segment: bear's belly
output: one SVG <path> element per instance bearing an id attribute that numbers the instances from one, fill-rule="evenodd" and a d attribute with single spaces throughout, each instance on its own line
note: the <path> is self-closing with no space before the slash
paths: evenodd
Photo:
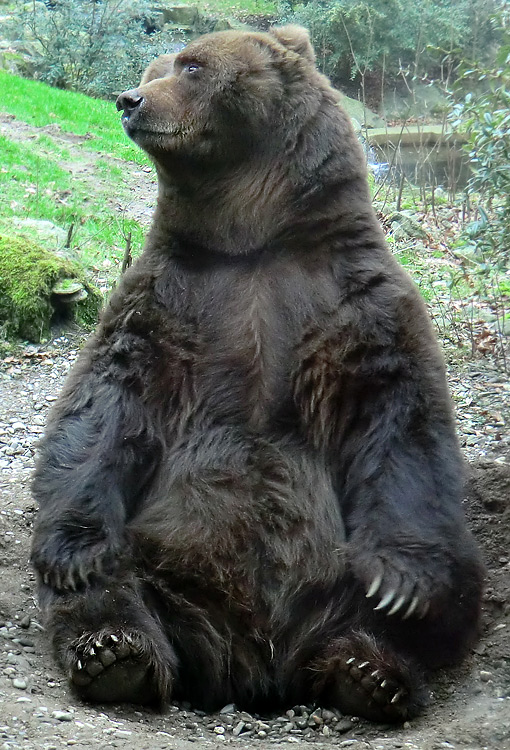
<path id="1" fill-rule="evenodd" d="M 289 441 L 274 441 L 235 434 L 226 426 L 203 432 L 207 439 L 197 434 L 169 451 L 143 507 L 131 524 L 139 539 L 144 539 L 159 573 L 172 586 L 191 596 L 196 593 L 201 602 L 209 596 L 216 601 L 219 594 L 238 605 L 263 612 L 271 619 L 272 612 L 304 586 L 330 588 L 340 579 L 344 569 L 344 529 L 339 506 L 328 469 L 310 450 Z"/>

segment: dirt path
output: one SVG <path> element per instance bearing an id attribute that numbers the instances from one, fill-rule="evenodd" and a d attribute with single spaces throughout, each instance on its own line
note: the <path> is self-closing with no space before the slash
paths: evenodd
<path id="1" fill-rule="evenodd" d="M 173 707 L 164 715 L 124 706 L 92 707 L 70 696 L 65 681 L 52 659 L 39 623 L 34 597 L 34 577 L 27 563 L 34 504 L 29 492 L 34 446 L 43 428 L 48 407 L 56 397 L 83 338 L 77 333 L 57 338 L 45 347 L 27 347 L 0 364 L 0 639 L 0 750 L 51 750 L 67 746 L 79 748 L 135 748 L 183 750 L 194 745 L 218 746 L 234 743 L 242 747 L 259 746 L 263 750 L 297 744 L 313 744 L 320 748 L 341 747 L 372 750 L 461 748 L 505 750 L 510 745 L 510 457 L 501 451 L 472 465 L 472 479 L 466 505 L 471 524 L 484 549 L 488 567 L 488 586 L 484 604 L 484 636 L 466 665 L 458 671 L 440 675 L 432 687 L 432 704 L 425 715 L 399 728 L 378 725 L 300 706 L 281 717 L 251 717 L 226 706 L 224 714 L 203 716 L 186 707 Z M 457 373 L 453 380 L 462 387 L 463 410 L 471 395 L 472 409 L 479 408 L 475 390 L 482 376 L 498 390 L 498 378 L 491 372 L 481 372 L 477 363 L 471 380 Z M 472 457 L 487 449 L 481 442 L 467 447 Z M 468 431 L 477 414 L 471 411 L 461 423 Z M 463 435 L 465 445 L 470 432 Z"/>

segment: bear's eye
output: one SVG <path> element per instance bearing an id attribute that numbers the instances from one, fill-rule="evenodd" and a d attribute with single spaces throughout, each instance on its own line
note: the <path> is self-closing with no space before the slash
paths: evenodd
<path id="1" fill-rule="evenodd" d="M 188 63 L 182 67 L 183 72 L 191 74 L 195 73 L 200 69 L 200 65 L 197 63 L 191 62 L 193 63 Z"/>

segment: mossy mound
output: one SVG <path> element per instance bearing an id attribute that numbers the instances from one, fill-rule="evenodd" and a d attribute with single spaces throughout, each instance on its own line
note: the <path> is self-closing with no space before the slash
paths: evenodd
<path id="1" fill-rule="evenodd" d="M 69 306 L 67 314 L 77 322 L 92 325 L 96 322 L 102 299 L 100 293 L 86 281 L 82 270 L 73 262 L 59 257 L 22 237 L 16 237 L 0 234 L 0 329 L 7 338 L 18 336 L 33 342 L 39 342 L 49 335 L 51 322 L 56 313 L 54 287 L 61 279 L 75 279 L 83 285 L 86 295 L 74 304 Z"/>

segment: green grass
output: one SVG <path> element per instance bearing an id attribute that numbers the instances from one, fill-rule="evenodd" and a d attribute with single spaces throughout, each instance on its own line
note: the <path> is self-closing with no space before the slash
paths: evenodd
<path id="1" fill-rule="evenodd" d="M 0 109 L 31 125 L 42 127 L 52 124 L 58 124 L 62 131 L 82 136 L 91 135 L 82 146 L 87 149 L 106 153 L 124 160 L 133 161 L 144 166 L 149 163 L 142 151 L 131 143 L 123 131 L 118 113 L 114 103 L 92 98 L 80 93 L 63 91 L 41 82 L 24 79 L 0 70 L 0 86 L 2 90 L 2 101 Z"/>
<path id="2" fill-rule="evenodd" d="M 224 16 L 237 16 L 242 17 L 248 15 L 264 15 L 275 16 L 277 13 L 277 3 L 270 0 L 242 0 L 242 2 L 231 2 L 228 0 L 208 0 L 205 2 L 198 2 L 197 6 L 199 10 L 212 15 L 217 14 Z"/>
<path id="3" fill-rule="evenodd" d="M 24 143 L 0 136 L 0 193 L 3 199 L 0 216 L 5 230 L 9 225 L 9 217 L 16 217 L 48 220 L 65 229 L 74 224 L 72 246 L 76 247 L 83 265 L 106 276 L 116 277 L 118 264 L 123 256 L 126 236 L 131 231 L 134 254 L 141 247 L 145 231 L 136 221 L 126 218 L 111 205 L 112 196 L 122 195 L 124 188 L 123 173 L 131 161 L 140 166 L 149 164 L 145 154 L 131 143 L 123 131 L 114 103 L 92 98 L 79 93 L 63 91 L 40 82 L 24 79 L 0 70 L 0 81 L 5 95 L 0 110 L 12 115 L 17 119 L 38 128 L 57 123 L 61 132 L 88 137 L 82 142 L 72 142 L 72 146 L 52 137 L 52 132 L 44 132 Z M 106 159 L 97 160 L 94 166 L 94 178 L 71 173 L 68 167 L 71 163 L 79 166 L 81 153 L 84 161 L 91 160 L 90 152 L 98 152 L 121 159 L 125 166 Z M 112 264 L 110 272 L 103 270 L 105 260 Z"/>
<path id="4" fill-rule="evenodd" d="M 77 247 L 83 266 L 97 269 L 106 258 L 116 264 L 122 259 L 125 239 L 128 232 L 132 232 L 132 243 L 135 248 L 140 247 L 143 241 L 144 229 L 136 222 L 123 217 L 109 207 L 106 198 L 113 193 L 121 175 L 121 169 L 115 164 L 101 163 L 100 169 L 105 179 L 92 194 L 88 183 L 59 166 L 59 162 L 69 158 L 69 152 L 44 135 L 28 144 L 16 143 L 0 135 L 1 166 L 0 171 L 0 189 L 3 199 L 2 215 L 5 220 L 15 216 L 48 220 L 65 229 L 74 223 L 73 246 Z"/>

